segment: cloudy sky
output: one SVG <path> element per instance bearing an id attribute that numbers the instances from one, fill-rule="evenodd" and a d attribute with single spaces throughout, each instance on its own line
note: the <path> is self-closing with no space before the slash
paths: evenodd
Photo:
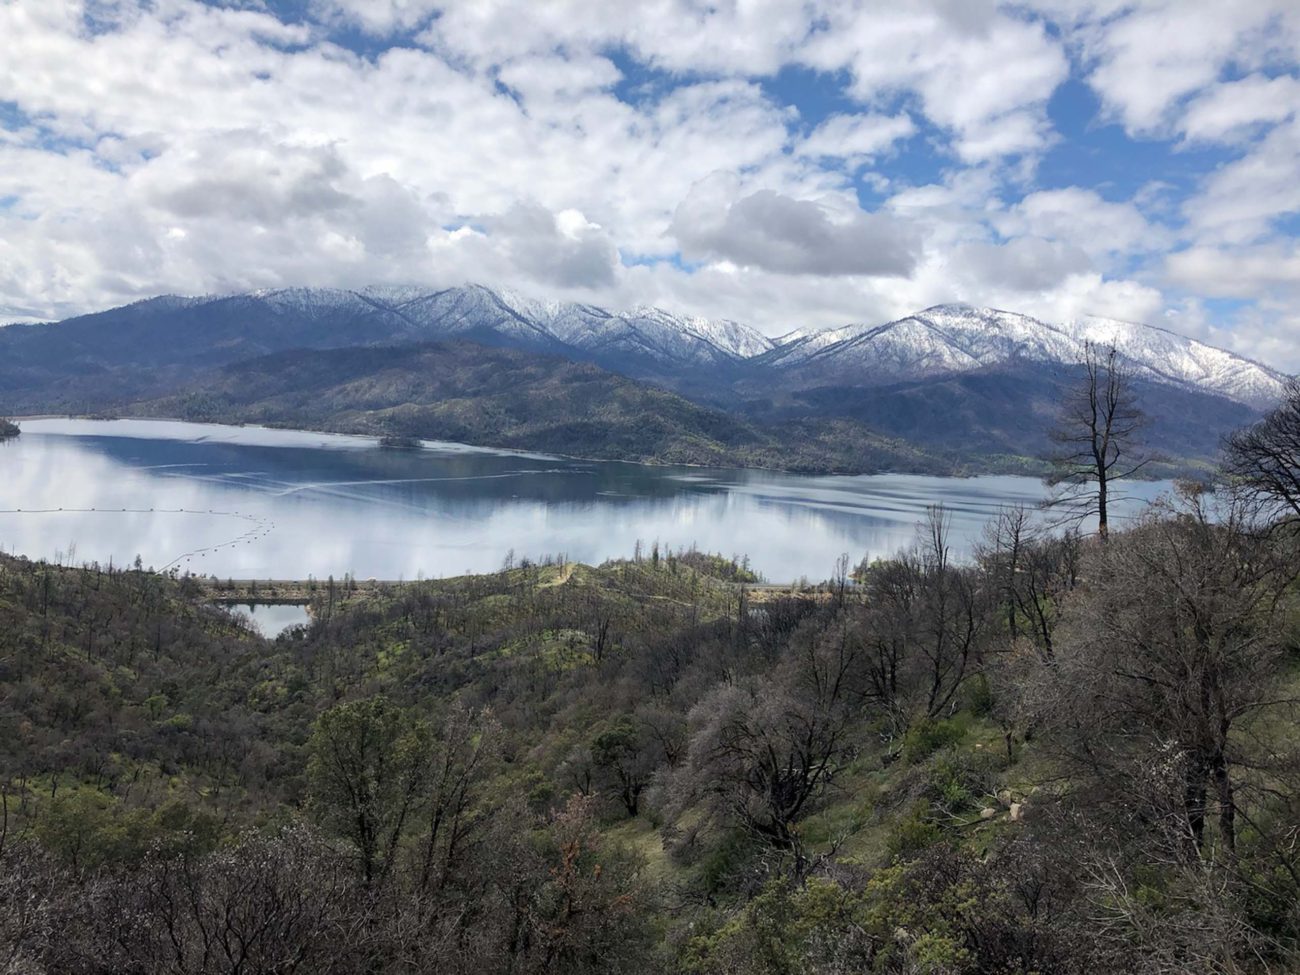
<path id="1" fill-rule="evenodd" d="M 292 285 L 447 284 L 476 281 L 623 308 L 643 304 L 748 322 L 773 335 L 806 326 L 886 320 L 941 301 L 984 303 L 1056 319 L 1090 313 L 1158 323 L 1291 369 L 1300 368 L 1300 9 L 1296 0 L 932 0 L 337 0 L 0 0 L 0 321 L 58 318 L 163 292 L 206 293 Z"/>

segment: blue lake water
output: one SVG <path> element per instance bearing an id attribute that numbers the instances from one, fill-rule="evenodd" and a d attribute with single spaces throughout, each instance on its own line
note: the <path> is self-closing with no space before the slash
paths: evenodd
<path id="1" fill-rule="evenodd" d="M 1045 490 L 1037 479 L 1005 476 L 946 478 L 913 475 L 803 476 L 761 471 L 662 467 L 578 460 L 436 443 L 415 451 L 386 450 L 369 438 L 168 421 L 43 419 L 23 422 L 21 438 L 0 444 L 0 550 L 70 563 L 133 563 L 223 577 L 271 579 L 343 577 L 407 580 L 498 569 L 510 552 L 517 559 L 558 555 L 589 564 L 632 555 L 637 542 L 748 556 L 754 569 L 775 582 L 828 578 L 841 552 L 853 558 L 890 555 L 911 542 L 928 505 L 943 504 L 951 516 L 956 555 L 967 555 L 988 521 L 1003 504 L 1037 504 Z M 1131 485 L 1128 512 L 1170 487 L 1160 482 Z"/>

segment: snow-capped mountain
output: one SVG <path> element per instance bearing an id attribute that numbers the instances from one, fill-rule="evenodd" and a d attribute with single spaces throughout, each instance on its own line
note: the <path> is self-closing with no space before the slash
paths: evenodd
<path id="1" fill-rule="evenodd" d="M 883 325 L 858 324 L 812 332 L 797 332 L 783 338 L 761 361 L 798 375 L 801 385 L 825 384 L 866 385 L 927 378 L 1017 364 L 1074 365 L 1083 359 L 1086 343 L 1114 344 L 1138 376 L 1150 381 L 1213 393 L 1259 409 L 1276 403 L 1282 395 L 1286 376 L 1245 358 L 1153 326 L 1090 317 L 1054 325 L 1017 313 L 959 305 L 940 305 Z"/>
<path id="2" fill-rule="evenodd" d="M 739 322 L 678 315 L 650 306 L 619 313 L 588 304 L 534 300 L 507 290 L 470 285 L 440 290 L 386 286 L 357 290 L 293 288 L 208 300 L 256 302 L 278 317 L 352 326 L 330 336 L 323 344 L 470 338 L 595 361 L 607 367 L 637 375 L 748 365 L 806 386 L 811 384 L 874 385 L 982 370 L 1016 363 L 1073 365 L 1082 359 L 1085 342 L 1114 343 L 1139 375 L 1151 381 L 1211 392 L 1260 409 L 1279 400 L 1286 376 L 1239 356 L 1153 326 L 1089 316 L 1053 325 L 1015 312 L 953 304 L 936 306 L 885 324 L 860 323 L 824 329 L 799 329 L 774 340 Z M 181 307 L 192 309 L 205 299 L 187 299 Z"/>
<path id="3" fill-rule="evenodd" d="M 1067 361 L 1076 353 L 1076 343 L 1050 327 L 1025 315 L 945 304 L 883 325 L 851 325 L 810 333 L 776 349 L 769 361 L 790 366 L 829 365 L 840 371 L 850 367 L 865 377 L 877 375 L 887 379 L 905 379 L 982 368 L 1016 358 L 1037 361 Z"/>
<path id="4" fill-rule="evenodd" d="M 550 309 L 541 322 L 557 339 L 598 359 L 616 361 L 620 355 L 642 356 L 664 363 L 679 363 L 697 366 L 722 365 L 746 359 L 771 348 L 771 341 L 754 330 L 734 322 L 679 316 L 654 308 L 641 308 L 628 313 L 613 313 L 594 306 L 571 304 Z"/>
<path id="5" fill-rule="evenodd" d="M 309 316 L 336 317 L 340 312 L 353 314 L 359 323 L 366 322 L 380 335 L 357 334 L 358 341 L 372 341 L 378 337 L 422 340 L 459 337 L 485 339 L 614 364 L 634 359 L 641 366 L 651 363 L 661 366 L 707 366 L 734 363 L 772 349 L 772 340 L 737 322 L 674 315 L 658 308 L 642 308 L 621 314 L 587 304 L 535 301 L 506 290 L 471 285 L 433 291 L 411 288 L 373 287 L 354 292 L 319 289 L 298 289 L 254 293 L 250 296 L 271 306 Z"/>
<path id="6" fill-rule="evenodd" d="M 1089 341 L 1101 345 L 1113 345 L 1145 375 L 1157 381 L 1208 390 L 1257 408 L 1266 408 L 1275 404 L 1283 395 L 1286 376 L 1251 360 L 1158 327 L 1093 316 L 1063 322 L 1059 328 L 1079 342 Z"/>
<path id="7" fill-rule="evenodd" d="M 17 326 L 0 330 L 0 351 L 23 376 L 46 375 L 76 361 L 94 369 L 121 366 L 202 369 L 283 350 L 414 343 L 460 338 L 585 361 L 716 400 L 735 382 L 738 398 L 825 387 L 869 388 L 971 373 L 1073 366 L 1083 359 L 1085 342 L 1114 343 L 1141 378 L 1158 384 L 1225 397 L 1258 410 L 1279 401 L 1286 376 L 1240 356 L 1155 327 L 1101 318 L 1083 318 L 1053 325 L 1018 313 L 959 305 L 940 305 L 885 324 L 860 323 L 825 329 L 798 329 L 774 340 L 739 322 L 684 316 L 648 306 L 621 313 L 582 303 L 534 300 L 510 291 L 470 285 L 444 289 L 384 286 L 359 289 L 293 288 L 198 298 L 161 297 L 48 326 Z"/>

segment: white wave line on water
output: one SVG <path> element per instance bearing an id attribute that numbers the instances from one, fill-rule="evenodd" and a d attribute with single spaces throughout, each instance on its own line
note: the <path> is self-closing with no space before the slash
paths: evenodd
<path id="1" fill-rule="evenodd" d="M 118 514 L 122 513 L 141 514 L 179 514 L 239 518 L 252 524 L 255 528 L 231 539 L 182 553 L 163 565 L 158 571 L 164 572 L 184 561 L 189 561 L 196 557 L 205 558 L 207 554 L 242 543 L 247 544 L 266 536 L 275 527 L 275 523 L 266 518 L 237 511 L 220 511 L 215 509 L 155 508 L 104 507 L 98 506 L 86 508 L 69 507 L 0 509 L 0 514 L 57 514 L 62 513 L 85 514 Z"/>
<path id="2" fill-rule="evenodd" d="M 436 510 L 422 504 L 360 491 L 336 490 L 327 486 L 317 485 L 312 489 L 314 493 L 327 502 L 338 501 L 355 502 L 412 513 L 424 518 L 434 518 L 445 521 L 466 521 L 464 517 L 445 510 Z M 270 496 L 279 499 L 299 492 L 285 492 Z M 353 482 L 362 485 L 374 482 Z"/>
<path id="3" fill-rule="evenodd" d="M 161 471 L 179 468 L 202 467 L 209 466 L 205 463 L 194 462 L 190 463 L 163 464 L 155 465 L 135 465 L 127 464 L 128 469 L 135 471 Z"/>
<path id="4" fill-rule="evenodd" d="M 290 494 L 313 490 L 326 490 L 330 488 L 418 483 L 451 482 L 514 478 L 537 472 L 527 471 L 518 471 L 499 474 L 443 477 L 401 478 L 381 479 L 365 479 L 361 480 L 312 482 L 295 485 L 274 496 L 281 497 Z"/>
<path id="5" fill-rule="evenodd" d="M 185 481 L 217 483 L 223 485 L 230 485 L 234 480 L 240 487 L 245 486 L 249 483 L 244 481 L 240 475 L 228 474 L 218 474 L 202 475 L 162 470 L 157 476 Z M 281 484 L 289 484 L 293 482 L 285 481 L 272 481 L 268 483 Z M 208 466 L 206 465 L 176 465 L 180 466 Z"/>

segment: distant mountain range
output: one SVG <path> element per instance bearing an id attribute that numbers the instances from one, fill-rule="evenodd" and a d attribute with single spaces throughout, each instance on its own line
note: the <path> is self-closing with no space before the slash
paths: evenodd
<path id="1" fill-rule="evenodd" d="M 1156 327 L 1097 317 L 1087 317 L 1053 325 L 1017 313 L 960 305 L 940 305 L 883 325 L 852 325 L 784 336 L 756 361 L 800 373 L 803 382 L 814 384 L 829 380 L 870 385 L 968 373 L 1015 363 L 1033 363 L 1064 366 L 1080 363 L 1086 342 L 1115 346 L 1139 377 L 1153 382 L 1217 395 L 1262 409 L 1281 398 L 1286 376 L 1251 360 Z"/>
<path id="2" fill-rule="evenodd" d="M 774 340 L 738 322 L 682 316 L 652 307 L 616 313 L 592 305 L 531 300 L 507 291 L 471 285 L 454 288 L 289 289 L 197 298 L 166 296 L 49 325 L 15 325 L 0 329 L 0 412 L 129 410 L 184 393 L 231 389 L 231 373 L 215 370 L 294 350 L 420 346 L 453 341 L 459 366 L 467 367 L 465 342 L 596 366 L 668 390 L 757 426 L 837 420 L 856 425 L 864 436 L 907 441 L 921 451 L 937 451 L 960 467 L 1001 466 L 984 455 L 1031 457 L 1040 452 L 1061 383 L 1071 381 L 1087 340 L 1116 346 L 1140 382 L 1157 446 L 1186 459 L 1212 457 L 1220 436 L 1280 399 L 1286 376 L 1261 364 L 1159 328 L 1097 317 L 1050 324 L 1022 314 L 959 305 L 939 305 L 893 322 L 791 332 Z M 827 458 L 827 470 L 844 466 L 843 454 Z M 903 463 L 926 467 L 908 448 Z M 766 463 L 779 448 L 769 443 L 763 452 Z M 594 449 L 588 430 L 583 450 Z M 440 394 L 426 386 L 424 398 Z"/>

